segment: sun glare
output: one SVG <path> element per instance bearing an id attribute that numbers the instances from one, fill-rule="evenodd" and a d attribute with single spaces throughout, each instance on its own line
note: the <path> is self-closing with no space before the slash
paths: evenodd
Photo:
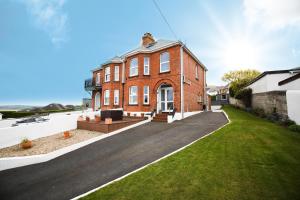
<path id="1" fill-rule="evenodd" d="M 228 67 L 233 69 L 244 68 L 249 68 L 253 67 L 257 64 L 259 55 L 257 49 L 254 44 L 249 41 L 245 40 L 233 40 L 226 45 L 224 49 L 223 56 L 224 64 Z"/>

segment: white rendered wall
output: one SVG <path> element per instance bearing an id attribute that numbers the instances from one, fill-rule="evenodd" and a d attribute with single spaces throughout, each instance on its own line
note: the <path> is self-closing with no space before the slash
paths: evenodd
<path id="1" fill-rule="evenodd" d="M 78 112 L 61 113 L 49 114 L 49 120 L 45 122 L 37 123 L 33 123 L 23 124 L 18 126 L 12 127 L 8 127 L 0 128 L 0 148 L 11 146 L 20 143 L 22 139 L 27 138 L 31 140 L 52 135 L 65 131 L 75 129 L 77 128 L 77 120 L 80 115 L 88 116 L 93 119 L 95 114 L 99 114 L 99 110 L 98 112 L 85 111 L 87 112 L 78 111 Z"/>
<path id="2" fill-rule="evenodd" d="M 300 90 L 300 79 L 298 79 L 289 83 L 279 86 L 278 83 L 283 80 L 295 75 L 296 74 L 287 73 L 284 73 L 280 74 L 268 74 L 263 77 L 255 82 L 248 86 L 248 88 L 251 88 L 253 93 L 261 93 L 273 91 L 277 91 L 294 90 Z"/>
<path id="3" fill-rule="evenodd" d="M 286 94 L 287 102 L 287 109 L 289 118 L 294 121 L 298 124 L 300 124 L 300 90 L 288 90 Z"/>

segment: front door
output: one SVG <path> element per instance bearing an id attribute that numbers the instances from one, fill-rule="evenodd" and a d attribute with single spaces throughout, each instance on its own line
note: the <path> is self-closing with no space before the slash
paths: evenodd
<path id="1" fill-rule="evenodd" d="M 160 101 L 161 99 L 161 108 L 162 112 L 171 112 L 173 109 L 174 100 L 173 99 L 173 88 L 171 87 L 167 87 L 165 88 L 161 88 Z"/>

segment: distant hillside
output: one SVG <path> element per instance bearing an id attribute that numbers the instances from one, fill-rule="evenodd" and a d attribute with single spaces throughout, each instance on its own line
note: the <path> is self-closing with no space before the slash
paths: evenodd
<path id="1" fill-rule="evenodd" d="M 19 105 L 18 105 L 4 105 L 0 106 L 0 111 L 14 111 L 25 110 L 37 108 L 36 106 Z"/>

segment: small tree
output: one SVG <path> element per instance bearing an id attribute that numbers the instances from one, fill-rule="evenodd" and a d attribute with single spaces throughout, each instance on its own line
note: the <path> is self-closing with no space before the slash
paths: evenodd
<path id="1" fill-rule="evenodd" d="M 226 82 L 230 83 L 229 92 L 231 97 L 234 97 L 237 93 L 240 90 L 246 86 L 255 78 L 260 74 L 260 72 L 256 70 L 248 69 L 246 70 L 241 70 L 231 71 L 227 73 L 224 74 L 222 78 L 223 81 Z"/>

